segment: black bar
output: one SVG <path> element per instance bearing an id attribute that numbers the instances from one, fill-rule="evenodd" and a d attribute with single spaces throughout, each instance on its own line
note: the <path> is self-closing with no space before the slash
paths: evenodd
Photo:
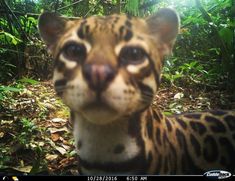
<path id="1" fill-rule="evenodd" d="M 50 180 L 63 181 L 90 181 L 147 181 L 158 180 L 156 181 L 173 180 L 187 181 L 200 180 L 212 180 L 201 175 L 187 176 L 180 175 L 179 177 L 178 175 L 172 176 L 168 175 L 164 176 L 147 176 L 143 175 L 133 176 L 87 176 L 25 176 L 19 175 L 21 176 L 13 175 L 7 175 L 6 173 L 6 176 L 2 175 L 0 175 L 0 181 L 33 181 L 37 180 L 44 181 Z M 234 180 L 235 181 L 235 175 L 231 176 L 232 177 L 225 179 L 229 181 Z"/>

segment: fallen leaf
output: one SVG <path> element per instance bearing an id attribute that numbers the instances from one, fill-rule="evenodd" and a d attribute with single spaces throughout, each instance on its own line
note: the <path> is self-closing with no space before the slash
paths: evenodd
<path id="1" fill-rule="evenodd" d="M 49 103 L 44 103 L 44 106 L 49 109 L 55 111 L 56 109 L 56 108 L 53 104 Z"/>
<path id="2" fill-rule="evenodd" d="M 28 144 L 32 147 L 30 148 L 35 148 L 39 146 L 42 147 L 46 144 L 43 142 L 36 142 L 34 143 L 30 143 Z"/>
<path id="3" fill-rule="evenodd" d="M 73 156 L 77 155 L 77 151 L 75 149 L 73 150 L 68 154 L 71 156 Z"/>
<path id="4" fill-rule="evenodd" d="M 60 162 L 59 168 L 60 168 L 64 167 L 68 165 L 76 159 L 73 157 L 68 157 L 70 158 L 65 158 L 60 161 L 59 164 Z"/>
<path id="5" fill-rule="evenodd" d="M 42 147 L 43 146 L 46 144 L 43 142 L 38 142 L 38 145 Z"/>
<path id="6" fill-rule="evenodd" d="M 57 123 L 60 122 L 58 123 L 62 122 L 65 122 L 66 124 L 67 120 L 60 118 L 54 118 L 50 121 Z"/>
<path id="7" fill-rule="evenodd" d="M 32 168 L 32 166 L 24 166 L 22 167 L 11 167 L 14 169 L 18 171 L 26 173 L 30 173 L 30 172 Z"/>
<path id="8" fill-rule="evenodd" d="M 4 124 L 8 124 L 10 125 L 14 122 L 12 120 L 8 121 L 10 120 L 1 120 L 1 124 L 3 125 Z"/>
<path id="9" fill-rule="evenodd" d="M 52 154 L 46 154 L 46 158 L 49 162 L 50 161 L 54 160 L 58 158 L 58 155 Z"/>
<path id="10" fill-rule="evenodd" d="M 29 143 L 29 144 L 31 148 L 36 148 L 38 146 L 34 143 Z"/>
<path id="11" fill-rule="evenodd" d="M 58 128 L 60 129 L 54 128 L 48 128 L 48 129 L 50 132 L 51 133 L 61 132 L 66 131 L 64 132 L 68 132 L 70 131 L 66 128 L 68 127 L 64 127 L 62 128 Z"/>
<path id="12" fill-rule="evenodd" d="M 178 93 L 174 95 L 174 99 L 180 99 L 184 97 L 184 94 L 182 93 Z"/>
<path id="13" fill-rule="evenodd" d="M 61 145 L 64 149 L 69 150 L 71 147 L 63 144 Z"/>
<path id="14" fill-rule="evenodd" d="M 72 145 L 66 140 L 64 140 L 61 136 L 60 140 L 61 140 L 63 144 L 68 145 Z"/>
<path id="15" fill-rule="evenodd" d="M 67 153 L 67 152 L 63 147 L 55 146 L 55 149 L 61 153 L 63 155 Z"/>
<path id="16" fill-rule="evenodd" d="M 4 135 L 4 132 L 0 132 L 0 137 L 1 139 Z"/>
<path id="17" fill-rule="evenodd" d="M 53 126 L 58 128 L 64 126 L 67 122 L 67 120 L 60 118 L 53 118 L 51 121 L 51 123 Z"/>
<path id="18" fill-rule="evenodd" d="M 52 133 L 51 136 L 51 138 L 54 142 L 59 140 L 60 136 L 58 133 Z"/>
<path id="19" fill-rule="evenodd" d="M 64 123 L 59 123 L 55 122 L 57 123 L 51 122 L 51 125 L 54 127 L 58 128 L 62 127 L 67 123 L 62 122 Z"/>

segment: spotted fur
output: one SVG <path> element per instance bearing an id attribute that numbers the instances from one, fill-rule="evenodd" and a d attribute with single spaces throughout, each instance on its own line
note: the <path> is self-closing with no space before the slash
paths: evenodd
<path id="1" fill-rule="evenodd" d="M 104 17 L 94 16 L 87 18 L 75 20 L 70 20 L 60 17 L 53 13 L 43 13 L 39 20 L 39 29 L 41 36 L 54 58 L 54 75 L 53 80 L 56 92 L 70 108 L 76 146 L 79 157 L 79 170 L 81 174 L 202 174 L 206 171 L 214 169 L 224 169 L 234 173 L 235 169 L 235 113 L 228 111 L 210 111 L 198 113 L 177 115 L 170 117 L 166 117 L 156 108 L 151 107 L 151 103 L 160 83 L 160 75 L 164 57 L 170 54 L 179 29 L 179 19 L 175 11 L 168 9 L 161 9 L 155 14 L 145 19 L 138 18 L 122 15 L 113 15 Z"/>

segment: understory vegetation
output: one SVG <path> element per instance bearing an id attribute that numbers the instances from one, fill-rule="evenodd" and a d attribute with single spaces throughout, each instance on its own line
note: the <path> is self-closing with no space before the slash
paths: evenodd
<path id="1" fill-rule="evenodd" d="M 69 113 L 68 109 L 55 94 L 51 81 L 52 75 L 53 62 L 38 34 L 37 21 L 39 14 L 44 11 L 55 11 L 65 16 L 78 17 L 87 17 L 93 15 L 107 15 L 115 13 L 125 13 L 135 16 L 147 17 L 162 7 L 172 7 L 178 11 L 181 19 L 181 27 L 172 56 L 166 57 L 162 78 L 162 84 L 153 102 L 153 106 L 157 106 L 168 115 L 175 113 L 201 111 L 209 109 L 230 109 L 235 110 L 235 30 L 235 5 L 232 0 L 181 0 L 93 0 L 36 0 L 1 0 L 0 5 L 0 154 L 0 173 L 73 175 L 77 174 L 77 162 L 72 135 L 67 125 Z"/>

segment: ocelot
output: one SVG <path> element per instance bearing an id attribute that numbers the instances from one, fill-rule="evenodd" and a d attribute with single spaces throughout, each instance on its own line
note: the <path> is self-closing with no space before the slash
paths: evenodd
<path id="1" fill-rule="evenodd" d="M 174 10 L 167 8 L 163 8 L 153 15 L 143 19 L 126 15 L 94 16 L 74 20 L 59 16 L 54 13 L 44 12 L 39 19 L 39 30 L 42 37 L 54 59 L 54 72 L 53 81 L 56 92 L 70 109 L 76 146 L 79 157 L 79 173 L 84 174 L 202 174 L 208 170 L 221 169 L 235 173 L 235 113 L 231 111 L 211 111 L 196 113 L 189 113 L 167 117 L 158 110 L 151 106 L 153 98 L 160 85 L 160 76 L 164 57 L 170 54 L 180 27 L 179 18 Z"/>

